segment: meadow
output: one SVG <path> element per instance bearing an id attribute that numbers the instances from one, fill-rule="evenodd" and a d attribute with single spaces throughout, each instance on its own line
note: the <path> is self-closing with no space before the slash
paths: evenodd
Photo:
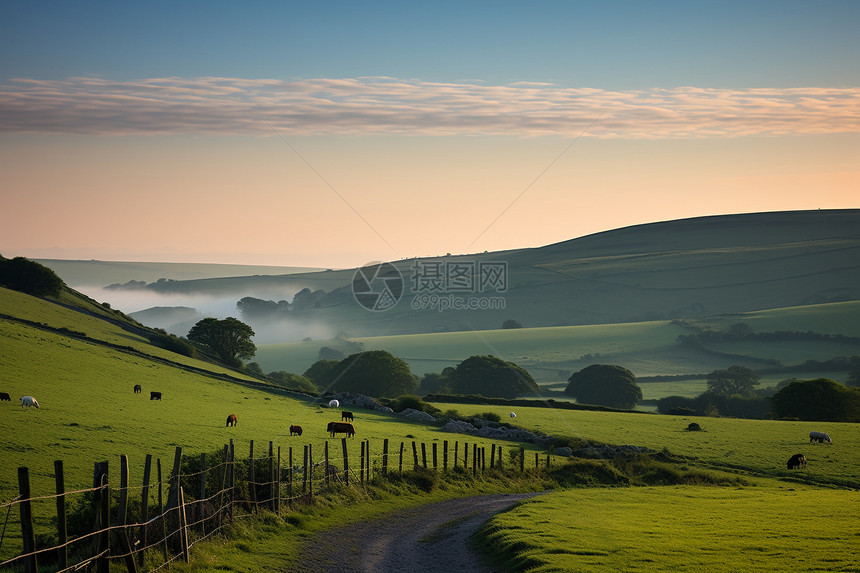
<path id="1" fill-rule="evenodd" d="M 752 571 L 769 572 L 781 569 L 809 571 L 856 571 L 860 556 L 860 545 L 857 541 L 856 516 L 860 491 L 813 488 L 775 483 L 724 489 L 702 486 L 571 489 L 539 496 L 489 520 L 480 536 L 482 544 L 511 570 L 540 572 L 559 571 Z"/>

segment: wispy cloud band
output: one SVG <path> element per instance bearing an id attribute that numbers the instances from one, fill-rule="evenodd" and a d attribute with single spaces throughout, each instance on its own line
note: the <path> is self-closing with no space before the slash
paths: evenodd
<path id="1" fill-rule="evenodd" d="M 716 89 L 691 87 L 622 91 L 581 88 L 564 88 L 545 84 L 523 83 L 501 86 L 460 83 L 438 83 L 380 77 L 345 79 L 312 79 L 292 81 L 203 77 L 199 78 L 158 78 L 120 82 L 99 78 L 70 78 L 63 80 L 16 79 L 0 85 L 0 133 L 65 133 L 115 135 L 154 134 L 272 135 L 272 128 L 285 135 L 308 134 L 504 135 L 521 136 L 559 135 L 574 136 L 598 116 L 602 119 L 591 126 L 586 136 L 609 138 L 684 138 L 811 134 L 860 133 L 860 88 Z"/>

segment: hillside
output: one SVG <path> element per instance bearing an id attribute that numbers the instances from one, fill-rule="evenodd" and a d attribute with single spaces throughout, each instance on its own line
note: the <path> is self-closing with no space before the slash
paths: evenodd
<path id="1" fill-rule="evenodd" d="M 397 305 L 383 312 L 371 312 L 359 305 L 352 293 L 353 270 L 272 275 L 160 281 L 134 290 L 136 308 L 121 306 L 127 313 L 144 309 L 140 295 L 149 294 L 150 306 L 168 306 L 163 302 L 181 297 L 181 306 L 193 306 L 194 297 L 222 297 L 221 312 L 236 314 L 235 302 L 246 296 L 273 301 L 291 301 L 300 289 L 325 291 L 310 304 L 261 317 L 242 317 L 258 331 L 258 343 L 297 341 L 307 337 L 324 338 L 343 332 L 353 337 L 496 329 L 509 318 L 529 327 L 624 323 L 689 318 L 845 301 L 860 300 L 860 210 L 832 210 L 725 215 L 646 224 L 604 232 L 538 248 L 394 262 L 403 281 L 403 295 Z M 500 263 L 507 273 L 505 289 L 492 284 L 480 290 L 477 270 L 465 290 L 417 288 L 430 269 L 469 269 L 483 263 Z M 465 310 L 441 309 L 432 303 L 448 303 L 454 298 L 475 303 L 482 308 Z M 101 300 L 122 300 L 122 291 L 104 291 Z M 187 328 L 187 319 L 176 320 L 180 330 Z"/>

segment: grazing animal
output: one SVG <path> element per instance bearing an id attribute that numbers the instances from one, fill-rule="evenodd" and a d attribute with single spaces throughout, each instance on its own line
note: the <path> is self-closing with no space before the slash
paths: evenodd
<path id="1" fill-rule="evenodd" d="M 333 438 L 338 433 L 343 433 L 347 434 L 347 437 L 354 437 L 355 433 L 355 430 L 352 424 L 347 422 L 328 422 L 327 430 Z"/>
<path id="2" fill-rule="evenodd" d="M 135 394 L 140 393 L 142 392 L 142 388 L 140 384 L 136 384 L 135 386 L 134 384 L 133 390 Z"/>
<path id="3" fill-rule="evenodd" d="M 803 454 L 795 454 L 788 460 L 787 465 L 787 469 L 791 470 L 799 468 L 806 468 L 807 464 L 807 460 Z"/>
<path id="4" fill-rule="evenodd" d="M 303 431 L 302 427 L 298 425 L 291 425 L 290 428 L 290 436 L 296 435 L 301 436 Z"/>
<path id="5" fill-rule="evenodd" d="M 25 396 L 20 399 L 21 407 L 24 408 L 25 406 L 28 408 L 32 406 L 36 407 L 37 409 L 40 407 L 38 401 L 34 397 L 30 396 Z"/>
<path id="6" fill-rule="evenodd" d="M 354 421 L 354 416 L 352 412 L 346 411 L 342 411 L 342 416 L 341 420 L 344 421 L 342 420 Z"/>
<path id="7" fill-rule="evenodd" d="M 237 422 L 237 418 L 235 414 L 231 414 L 227 417 L 226 426 L 226 427 L 235 426 L 236 426 Z"/>
<path id="8" fill-rule="evenodd" d="M 831 437 L 827 433 L 815 431 L 812 431 L 809 433 L 810 441 L 811 442 L 825 443 L 832 444 Z"/>
<path id="9" fill-rule="evenodd" d="M 0 401 L 11 401 L 11 398 L 9 394 L 5 392 L 0 392 Z"/>
<path id="10" fill-rule="evenodd" d="M 162 393 L 153 391 L 151 393 L 150 400 L 161 400 L 162 398 Z"/>

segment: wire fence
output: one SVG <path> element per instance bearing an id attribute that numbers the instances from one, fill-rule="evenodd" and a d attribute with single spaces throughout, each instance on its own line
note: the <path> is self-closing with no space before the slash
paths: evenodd
<path id="1" fill-rule="evenodd" d="M 428 444 L 401 442 L 390 451 L 388 438 L 372 446 L 370 440 L 343 439 L 287 448 L 275 447 L 271 441 L 263 451 L 255 451 L 255 443 L 251 440 L 246 456 L 238 455 L 232 440 L 219 451 L 186 458 L 177 446 L 170 472 L 165 472 L 160 458 L 145 457 L 142 485 L 129 484 L 129 459 L 120 455 L 118 473 L 104 461 L 94 463 L 92 488 L 65 491 L 63 461 L 54 462 L 55 493 L 33 496 L 30 490 L 29 468 L 18 468 L 19 496 L 0 505 L 0 571 L 48 572 L 89 571 L 108 573 L 111 562 L 124 564 L 130 572 L 160 570 L 179 559 L 188 562 L 191 547 L 220 533 L 236 519 L 265 510 L 280 514 L 298 502 L 335 485 L 359 486 L 379 474 L 427 469 L 446 472 L 455 468 L 477 474 L 506 464 L 525 472 L 525 451 L 519 446 L 507 446 L 507 460 L 502 446 L 454 441 Z M 544 463 L 535 453 L 535 468 Z"/>

